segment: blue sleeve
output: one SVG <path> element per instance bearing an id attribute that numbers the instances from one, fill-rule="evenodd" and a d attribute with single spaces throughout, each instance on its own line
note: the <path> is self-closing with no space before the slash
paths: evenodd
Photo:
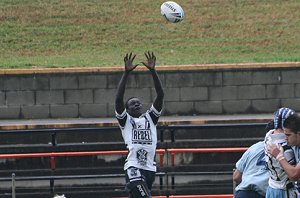
<path id="1" fill-rule="evenodd" d="M 242 156 L 238 161 L 236 164 L 236 166 L 237 170 L 239 170 L 242 174 L 247 164 L 247 160 L 249 156 L 250 150 L 249 152 L 249 148 Z"/>

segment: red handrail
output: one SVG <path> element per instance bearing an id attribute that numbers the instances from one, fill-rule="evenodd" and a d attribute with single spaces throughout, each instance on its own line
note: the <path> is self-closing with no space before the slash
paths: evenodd
<path id="1" fill-rule="evenodd" d="M 175 164 L 175 154 L 178 153 L 204 153 L 221 152 L 227 152 L 225 153 L 234 152 L 244 152 L 249 148 L 245 147 L 239 147 L 235 148 L 178 148 L 166 149 L 166 152 L 171 154 L 171 165 L 174 166 Z"/>
<path id="2" fill-rule="evenodd" d="M 161 196 L 152 196 L 152 198 L 233 198 L 233 194 L 216 194 L 214 195 L 177 195 Z M 119 197 L 122 198 L 126 198 L 124 197 Z"/>
<path id="3" fill-rule="evenodd" d="M 98 155 L 102 155 L 121 154 L 126 154 L 129 152 L 125 150 L 117 150 L 115 151 L 96 151 L 78 152 L 56 152 L 38 153 L 28 153 L 10 154 L 0 154 L 0 158 L 23 158 L 40 157 L 52 157 L 71 156 L 87 156 Z"/>
<path id="4" fill-rule="evenodd" d="M 55 157 L 61 157 L 66 156 L 64 157 L 71 156 L 83 156 L 102 155 L 109 155 L 118 154 L 125 155 L 129 152 L 126 150 L 117 150 L 113 151 L 95 151 L 75 152 L 57 152 L 37 153 L 33 153 L 5 154 L 0 154 L 0 158 L 24 158 L 43 157 L 50 157 L 50 161 L 51 169 L 54 170 L 55 168 Z M 156 151 L 160 156 L 160 166 L 163 166 L 163 156 L 166 151 L 165 149 L 157 149 Z"/>
<path id="5" fill-rule="evenodd" d="M 114 151 L 96 151 L 74 152 L 56 152 L 38 153 L 34 153 L 4 154 L 0 154 L 0 158 L 20 158 L 41 157 L 50 157 L 51 161 L 51 168 L 55 169 L 55 157 L 70 156 L 81 156 L 102 155 L 108 155 L 119 154 L 124 155 L 128 153 L 128 151 L 126 150 L 116 150 Z M 156 151 L 160 156 L 160 166 L 163 166 L 164 154 L 166 152 L 171 154 L 171 163 L 174 167 L 175 161 L 175 154 L 178 153 L 188 153 L 195 152 L 199 153 L 220 152 L 243 152 L 247 150 L 249 148 L 245 147 L 240 147 L 236 148 L 184 148 L 162 149 L 157 149 Z"/>
<path id="6" fill-rule="evenodd" d="M 103 155 L 108 155 L 119 154 L 124 155 L 128 153 L 128 151 L 126 150 L 117 150 L 113 151 L 97 151 L 75 152 L 57 152 L 37 153 L 33 153 L 11 154 L 0 154 L 0 158 L 19 158 L 42 157 L 50 157 L 51 170 L 55 170 L 55 157 L 70 156 L 80 156 Z M 237 148 L 183 148 L 161 149 L 157 149 L 156 151 L 160 156 L 160 165 L 163 166 L 164 153 L 171 153 L 171 163 L 173 167 L 175 163 L 175 154 L 178 153 L 200 153 L 223 152 L 244 152 L 249 148 L 245 147 L 239 147 Z M 167 196 L 154 196 L 157 198 L 213 198 L 232 198 L 234 194 L 220 194 L 218 195 L 172 195 L 165 197 Z"/>
<path id="7" fill-rule="evenodd" d="M 167 152 L 174 153 L 191 152 L 200 152 L 204 153 L 215 152 L 243 152 L 247 150 L 249 148 L 247 147 L 238 147 L 234 148 L 175 148 L 167 149 L 166 148 Z"/>
<path id="8" fill-rule="evenodd" d="M 217 194 L 215 195 L 170 195 L 169 198 L 233 198 L 233 194 Z"/>

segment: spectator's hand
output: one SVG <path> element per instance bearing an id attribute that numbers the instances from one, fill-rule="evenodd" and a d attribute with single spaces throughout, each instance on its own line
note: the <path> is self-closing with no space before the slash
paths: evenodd
<path id="1" fill-rule="evenodd" d="M 134 58 L 135 60 L 136 55 L 134 55 L 131 53 L 129 54 L 127 53 L 124 58 L 125 70 L 125 71 L 129 72 L 135 69 L 138 65 L 139 64 L 133 65 Z"/>
<path id="2" fill-rule="evenodd" d="M 156 58 L 153 52 L 148 52 L 150 51 L 144 53 L 147 59 L 147 63 L 145 62 L 140 62 L 145 66 L 150 70 L 155 70 Z"/>

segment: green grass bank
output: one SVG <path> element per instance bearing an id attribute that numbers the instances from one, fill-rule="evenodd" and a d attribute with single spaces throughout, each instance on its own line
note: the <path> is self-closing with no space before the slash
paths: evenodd
<path id="1" fill-rule="evenodd" d="M 295 62 L 300 61 L 300 0 L 294 0 L 205 0 L 176 0 L 184 9 L 186 17 L 181 23 L 173 24 L 166 22 L 160 14 L 160 5 L 165 1 L 157 0 L 44 0 L 0 0 L 0 7 L 0 68 L 62 67 L 82 67 L 119 66 L 123 64 L 123 57 L 126 52 L 133 52 L 137 54 L 136 62 L 145 60 L 143 52 L 149 50 L 156 52 L 158 65 L 168 65 L 224 63 L 271 62 Z"/>

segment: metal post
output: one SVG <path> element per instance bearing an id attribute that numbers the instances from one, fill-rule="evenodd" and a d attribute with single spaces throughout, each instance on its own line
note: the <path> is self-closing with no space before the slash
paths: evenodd
<path id="1" fill-rule="evenodd" d="M 164 142 L 164 129 L 160 129 L 160 141 L 163 142 Z"/>
<path id="2" fill-rule="evenodd" d="M 170 132 L 171 130 L 171 142 L 174 143 L 175 141 L 175 129 L 171 129 Z"/>
<path id="3" fill-rule="evenodd" d="M 175 165 L 175 152 L 171 152 L 171 163 L 172 169 Z M 171 177 L 171 182 L 172 190 L 176 189 L 175 188 L 175 177 L 173 173 Z"/>
<path id="4" fill-rule="evenodd" d="M 15 173 L 12 173 L 12 198 L 16 198 L 15 189 Z"/>
<path id="5" fill-rule="evenodd" d="M 56 132 L 52 133 L 51 137 L 52 135 L 52 146 L 56 146 L 57 144 L 56 136 Z"/>
<path id="6" fill-rule="evenodd" d="M 160 175 L 159 179 L 160 177 L 160 190 L 163 190 L 163 176 Z"/>
<path id="7" fill-rule="evenodd" d="M 54 186 L 54 177 L 53 179 L 55 168 L 55 157 L 53 156 L 51 157 L 50 158 L 51 174 L 52 178 L 50 180 L 50 191 L 51 195 L 54 195 L 55 191 Z M 56 134 L 55 130 L 52 134 L 52 145 L 54 148 L 57 144 Z"/>
<path id="8" fill-rule="evenodd" d="M 50 180 L 50 192 L 53 196 L 55 192 L 54 187 L 54 180 L 53 176 L 55 175 L 55 157 L 53 156 L 51 157 L 50 158 L 51 173 L 52 178 Z"/>
<path id="9" fill-rule="evenodd" d="M 50 192 L 53 197 L 55 191 L 54 188 L 54 179 L 50 179 Z M 52 175 L 53 177 L 53 174 Z"/>

